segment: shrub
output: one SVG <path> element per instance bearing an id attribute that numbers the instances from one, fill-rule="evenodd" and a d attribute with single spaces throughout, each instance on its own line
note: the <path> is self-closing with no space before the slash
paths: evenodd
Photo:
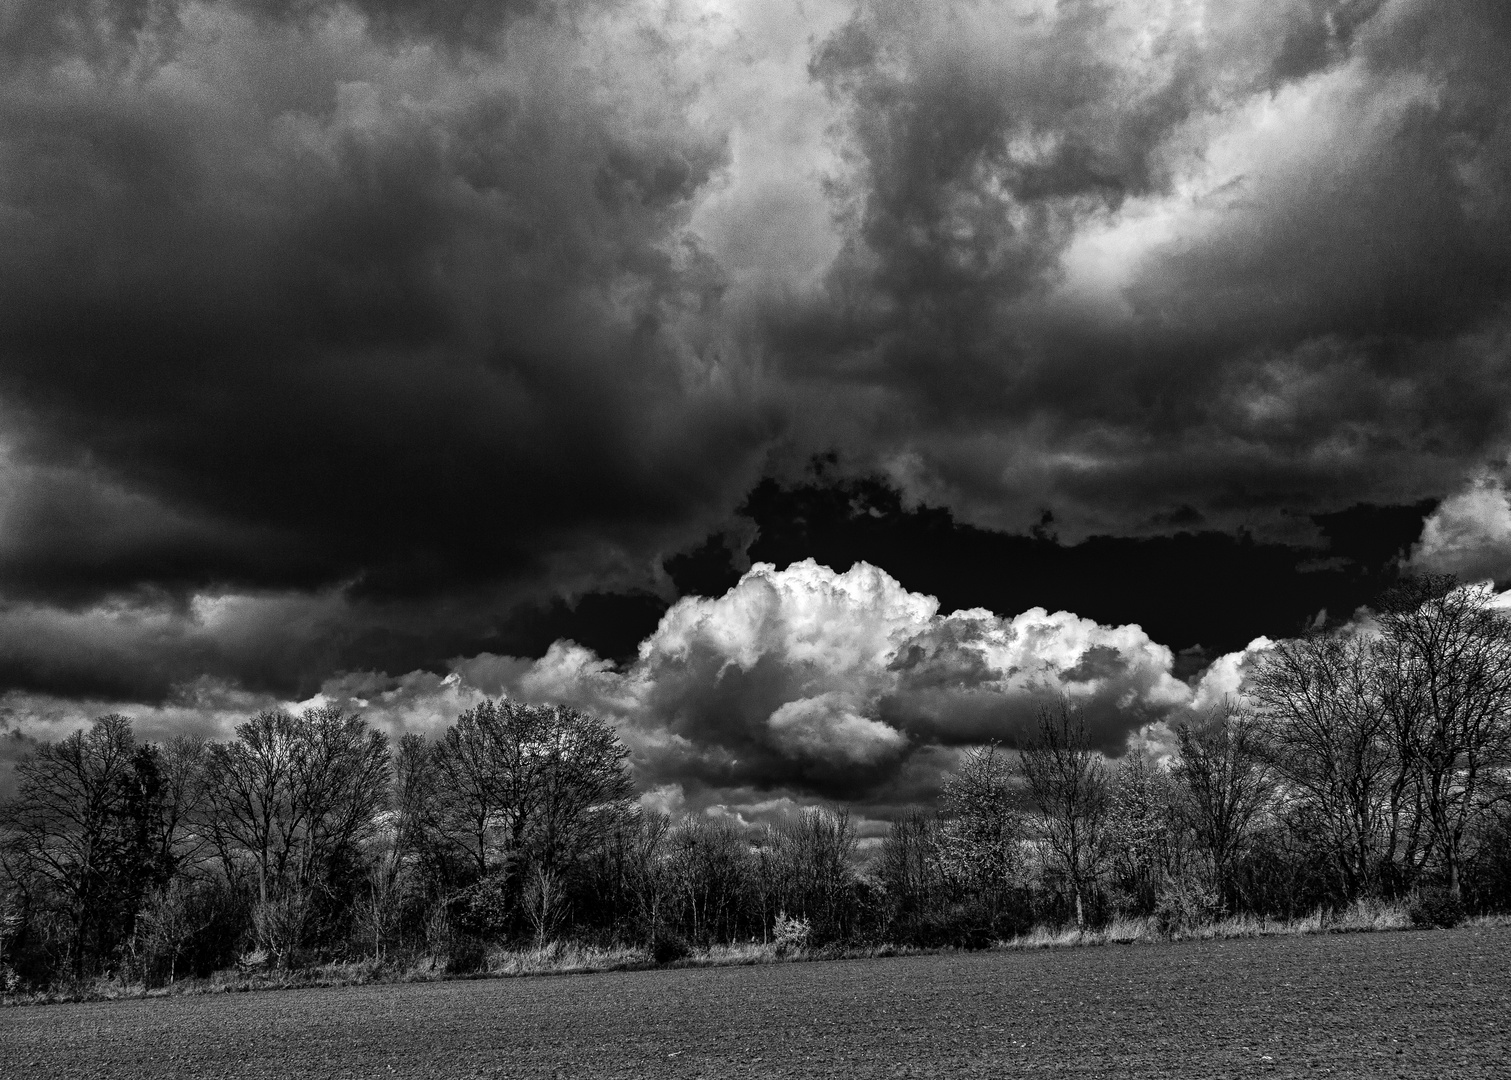
<path id="1" fill-rule="evenodd" d="M 66 919 L 56 910 L 44 909 L 27 911 L 15 934 L 7 939 L 5 962 L 18 978 L 20 985 L 42 987 L 66 977 L 74 959 L 69 947 L 72 936 L 71 929 Z"/>
<path id="2" fill-rule="evenodd" d="M 20 981 L 19 976 L 9 962 L 18 951 L 16 947 L 26 926 L 25 913 L 18 897 L 12 893 L 0 894 L 0 991 L 11 992 Z"/>
<path id="3" fill-rule="evenodd" d="M 310 905 L 307 896 L 299 892 L 292 892 L 282 897 L 258 903 L 253 910 L 253 925 L 258 946 L 271 954 L 280 968 L 291 968 L 297 966 L 303 944 Z"/>
<path id="4" fill-rule="evenodd" d="M 162 985 L 184 975 L 204 977 L 234 960 L 245 909 L 227 887 L 212 881 L 189 881 L 176 877 L 168 886 L 147 892 L 128 949 L 131 972 L 148 986 Z"/>
<path id="5" fill-rule="evenodd" d="M 809 920 L 803 917 L 789 916 L 783 911 L 777 915 L 773 928 L 773 936 L 777 954 L 782 955 L 806 949 L 812 937 L 812 929 Z"/>
<path id="6" fill-rule="evenodd" d="M 1421 890 L 1414 896 L 1407 912 L 1414 926 L 1449 928 L 1457 926 L 1464 921 L 1466 914 L 1462 900 L 1444 887 L 1434 887 Z"/>
<path id="7" fill-rule="evenodd" d="M 487 969 L 487 947 L 484 939 L 475 933 L 470 933 L 451 918 L 446 904 L 436 904 L 427 921 L 425 937 L 427 947 L 442 972 L 448 974 L 470 974 Z"/>
<path id="8" fill-rule="evenodd" d="M 978 898 L 962 902 L 942 904 L 919 910 L 898 913 L 885 929 L 888 943 L 925 948 L 949 947 L 967 949 L 987 949 L 998 941 L 1012 938 L 1028 931 L 1033 925 L 1033 912 L 1025 894 L 1014 894 L 994 910 Z"/>
<path id="9" fill-rule="evenodd" d="M 1474 857 L 1464 869 L 1463 888 L 1466 909 L 1484 913 L 1511 911 L 1511 813 L 1486 832 Z"/>
<path id="10" fill-rule="evenodd" d="M 480 937 L 495 937 L 510 933 L 513 928 L 515 909 L 508 874 L 504 871 L 498 871 L 477 881 L 452 898 L 448 904 L 448 914 L 455 929 L 462 933 Z"/>
<path id="11" fill-rule="evenodd" d="M 447 974 L 470 974 L 486 970 L 488 962 L 488 952 L 486 946 L 480 939 L 466 935 L 456 935 L 450 941 L 444 957 L 444 966 Z"/>
<path id="12" fill-rule="evenodd" d="M 1189 932 L 1215 920 L 1221 912 L 1221 904 L 1216 892 L 1210 886 L 1190 881 L 1169 882 L 1161 891 L 1155 905 L 1154 917 L 1156 929 L 1161 936 L 1170 937 Z"/>
<path id="13" fill-rule="evenodd" d="M 236 963 L 236 967 L 239 974 L 246 976 L 265 970 L 269 965 L 271 957 L 268 951 L 262 948 L 255 948 L 238 956 Z"/>
<path id="14" fill-rule="evenodd" d="M 903 913 L 894 918 L 887 928 L 887 941 L 900 945 L 923 948 L 953 947 L 964 948 L 986 948 L 992 944 L 993 936 L 984 922 L 975 918 L 965 905 L 955 904 L 943 909 L 928 909 Z"/>
<path id="15" fill-rule="evenodd" d="M 652 939 L 651 954 L 655 964 L 669 964 L 685 958 L 692 952 L 687 941 L 677 933 L 665 928 L 658 928 Z"/>

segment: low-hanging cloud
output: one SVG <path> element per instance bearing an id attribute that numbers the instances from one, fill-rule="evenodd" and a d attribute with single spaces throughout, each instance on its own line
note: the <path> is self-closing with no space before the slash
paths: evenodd
<path id="1" fill-rule="evenodd" d="M 1033 730 L 1040 708 L 1063 699 L 1084 711 L 1093 740 L 1106 752 L 1118 754 L 1131 732 L 1187 707 L 1195 692 L 1172 675 L 1173 655 L 1134 626 L 1106 627 L 1064 612 L 1029 611 L 1008 619 L 980 609 L 941 614 L 934 598 L 910 592 L 884 572 L 862 563 L 841 574 L 809 560 L 781 569 L 758 563 L 724 597 L 681 599 L 622 672 L 571 643 L 558 643 L 538 662 L 484 656 L 456 665 L 446 679 L 393 684 L 384 695 L 329 683 L 324 693 L 390 716 L 415 712 L 412 698 L 428 701 L 448 686 L 575 704 L 614 718 L 628 744 L 641 785 L 651 790 L 674 784 L 705 801 L 725 801 L 730 791 L 783 791 L 861 801 L 892 798 L 918 778 L 919 760 L 931 762 L 920 793 L 927 796 L 953 749 L 994 741 L 1016 746 Z"/>
<path id="2" fill-rule="evenodd" d="M 725 596 L 679 600 L 622 670 L 571 642 L 558 642 L 539 660 L 484 654 L 451 663 L 448 672 L 351 673 L 327 680 L 316 696 L 296 703 L 206 680 L 180 688 L 164 706 L 136 707 L 102 699 L 91 703 L 96 710 L 133 713 L 147 738 L 181 727 L 223 736 L 255 708 L 329 703 L 355 710 L 394 738 L 410 732 L 434 738 L 463 710 L 498 695 L 576 705 L 612 720 L 625 740 L 641 790 L 697 805 L 751 803 L 770 798 L 832 798 L 867 807 L 901 805 L 931 798 L 960 748 L 993 742 L 1016 746 L 1033 731 L 1040 708 L 1063 700 L 1084 711 L 1093 742 L 1108 754 L 1119 754 L 1132 733 L 1184 711 L 1211 691 L 1173 677 L 1173 655 L 1134 626 L 1107 627 L 1065 612 L 1030 611 L 1008 618 L 980 609 L 941 614 L 935 598 L 910 592 L 885 573 L 862 562 L 842 574 L 809 560 L 781 569 L 758 563 Z M 12 692 L 0 715 L 29 737 L 54 737 L 84 719 L 78 710 L 41 695 Z"/>

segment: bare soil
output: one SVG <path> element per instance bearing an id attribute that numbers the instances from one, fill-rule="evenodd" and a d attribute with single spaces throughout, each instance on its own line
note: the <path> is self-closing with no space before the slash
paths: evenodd
<path id="1" fill-rule="evenodd" d="M 0 1074 L 6 1077 L 153 1078 L 160 1077 L 361 1078 L 564 1077 L 1005 1077 L 1245 1077 L 1250 1076 L 1511 1077 L 1511 928 L 1301 937 L 926 956 L 871 960 L 284 991 L 17 1008 L 0 1011 Z"/>

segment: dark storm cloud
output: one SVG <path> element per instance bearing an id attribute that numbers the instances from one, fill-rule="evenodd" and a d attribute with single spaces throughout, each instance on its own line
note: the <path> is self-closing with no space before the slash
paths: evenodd
<path id="1" fill-rule="evenodd" d="M 638 102 L 646 87 L 581 80 L 592 51 L 545 23 L 520 26 L 479 62 L 371 41 L 365 29 L 298 4 L 298 22 L 272 22 L 273 4 L 102 12 L 83 4 L 54 13 L 55 36 L 73 42 L 92 18 L 118 55 L 14 72 L 5 87 L 6 254 L 0 264 L 0 390 L 12 407 L 7 428 L 21 512 L 8 521 L 12 554 L 0 571 L 8 595 L 59 590 L 70 561 L 46 523 L 63 515 L 78 547 L 122 531 L 117 551 L 79 552 L 66 588 L 99 594 L 148 582 L 167 588 L 307 588 L 347 583 L 359 597 L 433 595 L 490 583 L 624 571 L 705 506 L 733 498 L 754 473 L 753 453 L 774 423 L 759 397 L 665 329 L 718 292 L 718 269 L 674 236 L 691 196 L 724 158 L 723 137 Z M 377 5 L 386 24 L 405 25 L 421 6 Z M 657 45 L 643 42 L 625 78 L 659 62 Z M 24 8 L 14 35 L 47 37 Z"/>
<path id="2" fill-rule="evenodd" d="M 860 559 L 883 569 L 909 589 L 936 597 L 944 611 L 979 606 L 1004 614 L 1036 607 L 1069 611 L 1111 626 L 1137 622 L 1156 640 L 1178 651 L 1199 648 L 1206 657 L 1240 649 L 1255 636 L 1290 637 L 1325 610 L 1333 620 L 1346 619 L 1395 582 L 1402 562 L 1419 539 L 1433 502 L 1397 507 L 1355 506 L 1298 520 L 1290 530 L 1304 535 L 1304 543 L 1285 544 L 1203 529 L 1201 516 L 1191 509 L 1171 517 L 1162 536 L 1094 536 L 1073 545 L 1057 539 L 1054 520 L 1044 521 L 1028 535 L 1005 534 L 964 524 L 945 508 L 907 505 L 897 488 L 875 478 L 843 479 L 823 463 L 800 483 L 760 483 L 738 508 L 749 538 L 735 541 L 737 554 L 722 536 L 668 568 L 684 591 L 717 596 L 733 585 L 750 560 L 783 566 L 807 557 L 841 571 Z"/>
<path id="3" fill-rule="evenodd" d="M 1357 501 L 1411 502 L 1457 483 L 1476 454 L 1503 452 L 1508 395 L 1504 306 L 1511 270 L 1508 241 L 1506 17 L 1487 4 L 1211 5 L 1203 23 L 1170 18 L 1167 7 L 1064 4 L 1035 18 L 1003 19 L 974 4 L 949 19 L 922 5 L 870 5 L 829 42 L 814 66 L 852 119 L 854 159 L 849 188 L 857 227 L 823 298 L 792 331 L 793 370 L 869 393 L 877 405 L 861 449 L 929 500 L 950 503 L 977 521 L 1024 528 L 1047 506 L 1070 534 L 1163 530 L 1160 517 L 1193 506 L 1217 526 L 1284 530 L 1277 510 L 1329 511 Z M 827 362 L 815 367 L 811 339 Z"/>
<path id="4" fill-rule="evenodd" d="M 579 695 L 642 733 L 636 757 L 647 784 L 782 796 L 785 789 L 903 800 L 963 743 L 1015 732 L 1033 708 L 988 647 L 1039 606 L 1054 628 L 1056 684 L 1083 696 L 1107 748 L 1169 706 L 1201 661 L 1326 609 L 1345 618 L 1412 549 L 1412 565 L 1505 568 L 1505 461 L 1511 268 L 1511 16 L 1494 0 L 1247 0 L 1238 3 L 574 2 L 539 0 L 20 0 L 0 13 L 0 681 L 30 702 L 166 703 L 202 676 L 262 702 L 357 678 L 401 695 L 480 656 L 544 655 L 531 694 Z M 730 667 L 724 641 L 687 631 L 685 652 L 670 653 L 678 594 L 725 598 L 754 560 L 782 567 L 812 555 L 840 570 L 863 558 L 892 573 L 897 593 L 991 615 L 929 615 L 877 659 L 805 667 L 784 644 Z M 799 507 L 805 463 L 831 449 L 838 464 L 813 497 L 859 502 L 829 531 Z M 1173 600 L 1183 590 L 1216 599 L 1201 609 Z M 1368 553 L 1342 535 L 1389 537 Z"/>

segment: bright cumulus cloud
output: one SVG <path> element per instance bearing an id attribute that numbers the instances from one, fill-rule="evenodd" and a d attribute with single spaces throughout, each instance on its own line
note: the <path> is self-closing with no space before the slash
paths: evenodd
<path id="1" fill-rule="evenodd" d="M 1504 580 L 1511 576 L 1511 500 L 1501 479 L 1490 472 L 1481 472 L 1472 478 L 1465 488 L 1446 499 L 1425 521 L 1420 541 L 1411 554 L 1411 564 L 1418 569 L 1452 574 L 1469 581 L 1493 579 Z"/>
<path id="2" fill-rule="evenodd" d="M 674 604 L 623 670 L 570 642 L 559 642 L 539 661 L 483 655 L 454 663 L 450 675 L 347 676 L 327 682 L 321 699 L 352 704 L 389 731 L 436 731 L 469 704 L 495 693 L 578 705 L 613 719 L 630 749 L 640 786 L 663 802 L 758 802 L 763 791 L 871 803 L 929 797 L 959 748 L 995 740 L 1012 745 L 1030 729 L 1042 704 L 1061 696 L 1084 709 L 1097 745 L 1116 755 L 1132 734 L 1223 692 L 1217 685 L 1193 687 L 1172 675 L 1173 655 L 1136 626 L 1109 627 L 1069 613 L 1036 608 L 1008 618 L 978 608 L 941 614 L 935 598 L 907 590 L 889 574 L 862 562 L 841 573 L 807 559 L 783 569 L 757 563 L 722 597 L 687 597 Z M 1221 660 L 1212 671 L 1232 674 Z"/>

